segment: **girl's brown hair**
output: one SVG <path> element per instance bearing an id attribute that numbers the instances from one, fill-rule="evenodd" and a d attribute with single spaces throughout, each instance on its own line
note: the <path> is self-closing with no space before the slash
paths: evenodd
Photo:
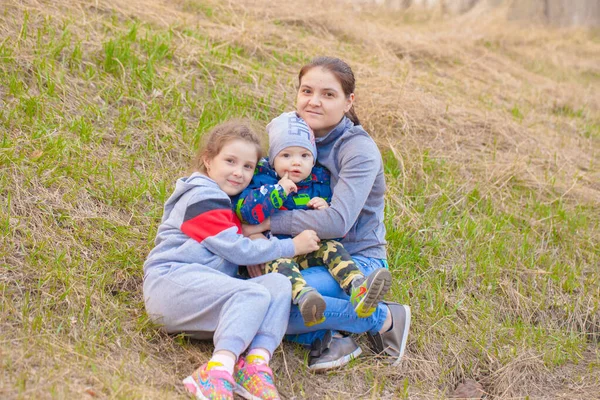
<path id="1" fill-rule="evenodd" d="M 320 67 L 332 73 L 338 80 L 341 85 L 346 97 L 349 97 L 355 90 L 355 79 L 353 71 L 347 63 L 338 58 L 323 56 L 312 59 L 312 61 L 301 68 L 298 78 L 300 86 L 303 76 L 310 70 L 315 67 Z M 356 125 L 361 125 L 353 106 L 344 114 Z"/>
<path id="2" fill-rule="evenodd" d="M 206 159 L 210 160 L 217 156 L 225 145 L 231 141 L 236 140 L 243 140 L 256 147 L 257 155 L 257 162 L 263 156 L 263 152 L 260 138 L 250 126 L 249 122 L 241 121 L 229 121 L 216 126 L 209 132 L 203 136 L 201 146 L 196 154 L 191 166 L 191 171 L 198 171 L 203 173 L 207 173 L 204 163 Z"/>

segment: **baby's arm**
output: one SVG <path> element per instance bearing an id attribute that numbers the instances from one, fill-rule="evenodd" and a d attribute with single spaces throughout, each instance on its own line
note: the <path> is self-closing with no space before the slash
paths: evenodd
<path id="1" fill-rule="evenodd" d="M 236 204 L 236 213 L 242 222 L 255 225 L 261 223 L 267 218 L 273 215 L 282 205 L 287 196 L 283 187 L 277 184 L 263 185 L 257 188 L 248 188 L 242 194 Z"/>

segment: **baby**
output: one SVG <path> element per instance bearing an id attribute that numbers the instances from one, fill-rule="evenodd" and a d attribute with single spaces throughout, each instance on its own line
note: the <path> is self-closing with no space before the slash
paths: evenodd
<path id="1" fill-rule="evenodd" d="M 250 184 L 233 202 L 237 215 L 243 223 L 258 224 L 279 210 L 309 209 L 320 210 L 328 208 L 332 193 L 330 186 L 330 174 L 323 166 L 315 165 L 317 154 L 314 134 L 305 121 L 294 112 L 281 114 L 267 125 L 269 137 L 269 159 L 260 159 Z M 292 258 L 280 258 L 265 265 L 265 273 L 278 272 L 288 277 L 292 284 L 292 302 L 298 306 L 306 327 L 322 323 L 325 319 L 324 313 L 326 306 L 325 300 L 316 290 L 308 285 L 299 271 L 316 266 L 325 266 L 344 291 L 348 294 L 358 316 L 364 318 L 370 316 L 391 286 L 391 275 L 387 269 L 380 268 L 365 277 L 341 243 L 335 240 L 323 240 L 318 251 Z"/>

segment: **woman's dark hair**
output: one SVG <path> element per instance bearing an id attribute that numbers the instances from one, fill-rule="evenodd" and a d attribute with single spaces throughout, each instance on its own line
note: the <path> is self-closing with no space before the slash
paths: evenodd
<path id="1" fill-rule="evenodd" d="M 298 78 L 300 86 L 303 76 L 310 70 L 315 67 L 320 67 L 332 73 L 338 80 L 341 85 L 346 97 L 348 97 L 355 92 L 355 79 L 353 71 L 347 63 L 340 59 L 333 57 L 322 56 L 313 59 L 312 61 L 301 68 Z M 345 115 L 356 125 L 360 125 L 360 122 L 356 114 L 353 105 Z"/>

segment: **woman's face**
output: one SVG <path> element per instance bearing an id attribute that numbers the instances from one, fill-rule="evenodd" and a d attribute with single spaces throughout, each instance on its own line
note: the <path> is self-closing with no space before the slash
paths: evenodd
<path id="1" fill-rule="evenodd" d="M 320 67 L 314 67 L 304 74 L 301 80 L 296 102 L 297 112 L 306 122 L 314 132 L 316 137 L 322 137 L 326 135 L 339 123 L 346 112 L 349 111 L 354 100 L 354 93 L 346 96 L 339 81 L 334 74 L 327 70 Z"/>

